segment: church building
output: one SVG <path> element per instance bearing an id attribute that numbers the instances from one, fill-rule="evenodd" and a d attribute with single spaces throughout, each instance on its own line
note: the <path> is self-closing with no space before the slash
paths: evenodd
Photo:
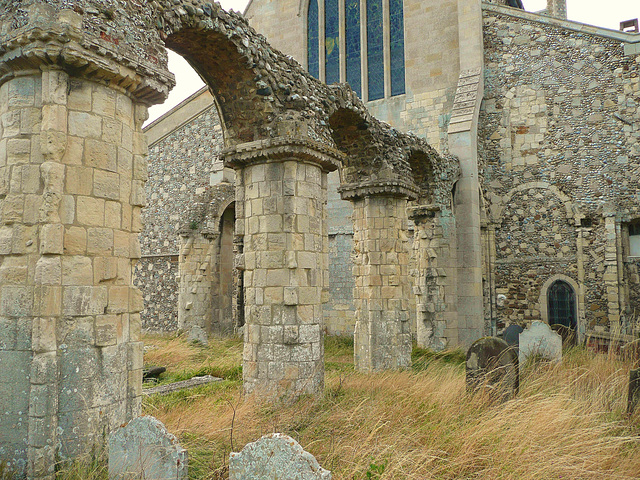
<path id="1" fill-rule="evenodd" d="M 521 0 L 252 0 L 245 13 L 250 25 L 280 51 L 294 58 L 312 75 L 328 84 L 347 81 L 375 117 L 402 131 L 419 135 L 441 154 L 458 160 L 460 173 L 445 204 L 425 198 L 410 203 L 406 220 L 398 221 L 412 252 L 406 263 L 411 283 L 402 286 L 403 298 L 391 299 L 405 305 L 413 335 L 421 346 L 437 349 L 469 345 L 483 335 L 499 335 L 506 326 L 541 320 L 559 330 L 568 341 L 605 344 L 612 340 L 630 341 L 640 335 L 640 75 L 640 34 L 610 30 L 567 20 L 566 0 L 549 0 L 545 11 L 529 12 Z M 146 127 L 149 146 L 149 175 L 141 258 L 134 277 L 146 300 L 142 327 L 151 332 L 185 330 L 195 339 L 214 333 L 230 334 L 242 327 L 244 306 L 242 237 L 235 234 L 235 194 L 233 170 L 224 167 L 221 157 L 223 130 L 212 94 L 204 88 Z M 326 333 L 353 336 L 359 314 L 355 297 L 353 204 L 341 170 L 330 173 L 327 204 L 329 277 L 323 313 Z M 412 167 L 427 184 L 440 180 L 418 160 Z"/>

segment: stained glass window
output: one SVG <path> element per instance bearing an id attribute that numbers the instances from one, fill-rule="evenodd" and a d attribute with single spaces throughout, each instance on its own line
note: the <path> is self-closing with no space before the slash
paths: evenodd
<path id="1" fill-rule="evenodd" d="M 390 41 L 391 95 L 399 95 L 405 93 L 404 36 L 403 13 L 403 0 L 389 0 L 390 28 Z"/>
<path id="2" fill-rule="evenodd" d="M 317 0 L 309 0 L 308 17 L 308 49 L 307 53 L 308 63 L 308 70 L 310 74 L 319 79 L 319 17 Z"/>
<path id="3" fill-rule="evenodd" d="M 550 325 L 562 325 L 568 328 L 576 329 L 576 319 L 575 312 L 576 308 L 575 298 L 575 294 L 572 287 L 564 281 L 559 280 L 554 282 L 548 291 L 548 316 Z"/>
<path id="4" fill-rule="evenodd" d="M 325 0 L 325 82 L 329 84 L 340 81 L 340 62 L 339 47 L 340 43 L 339 34 L 339 7 L 338 0 Z"/>
<path id="5" fill-rule="evenodd" d="M 360 0 L 345 0 L 345 18 L 346 50 L 346 71 L 347 81 L 358 96 L 361 96 L 361 49 L 360 26 Z"/>
<path id="6" fill-rule="evenodd" d="M 368 101 L 384 98 L 384 48 L 383 23 L 382 0 L 367 0 L 367 51 L 368 73 Z"/>

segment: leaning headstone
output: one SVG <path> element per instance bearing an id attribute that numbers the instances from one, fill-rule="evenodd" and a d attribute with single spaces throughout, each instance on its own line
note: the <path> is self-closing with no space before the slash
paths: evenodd
<path id="1" fill-rule="evenodd" d="M 294 439 L 284 434 L 275 433 L 264 436 L 257 441 L 246 445 L 240 453 L 231 452 L 229 467 L 229 480 L 275 480 L 279 479 L 294 480 L 331 480 L 331 472 L 320 467 L 316 459 L 302 448 Z"/>
<path id="2" fill-rule="evenodd" d="M 628 398 L 628 411 L 627 409 L 629 415 L 633 414 L 638 407 L 640 407 L 640 368 L 638 369 L 630 371 L 629 389 Z"/>
<path id="3" fill-rule="evenodd" d="M 201 345 L 208 346 L 208 336 L 205 330 L 201 327 L 197 325 L 193 325 L 189 331 L 188 340 L 191 342 L 197 343 Z"/>
<path id="4" fill-rule="evenodd" d="M 473 391 L 486 388 L 494 392 L 497 397 L 508 398 L 517 392 L 519 380 L 518 375 L 518 358 L 514 348 L 509 346 L 504 340 L 493 337 L 484 337 L 473 343 L 467 351 L 466 368 L 466 380 L 468 390 Z"/>
<path id="5" fill-rule="evenodd" d="M 112 434 L 109 440 L 109 480 L 188 480 L 188 455 L 186 450 L 179 445 L 175 436 L 169 433 L 161 422 L 150 416 L 144 416 L 135 418 Z"/>
<path id="6" fill-rule="evenodd" d="M 519 337 L 519 361 L 521 365 L 524 365 L 528 358 L 533 356 L 552 361 L 560 361 L 562 358 L 562 349 L 563 341 L 561 335 L 553 331 L 546 323 L 539 321 L 534 321 L 529 328 L 522 332 Z"/>
<path id="7" fill-rule="evenodd" d="M 507 327 L 504 331 L 502 335 L 503 340 L 510 346 L 517 349 L 519 346 L 519 335 L 525 330 L 521 326 L 516 324 L 512 324 Z"/>

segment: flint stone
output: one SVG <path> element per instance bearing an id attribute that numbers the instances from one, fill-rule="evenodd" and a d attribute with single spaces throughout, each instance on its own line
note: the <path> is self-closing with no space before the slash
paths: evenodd
<path id="1" fill-rule="evenodd" d="M 144 478 L 146 480 L 188 480 L 188 456 L 187 451 L 179 445 L 175 436 L 169 433 L 161 422 L 151 416 L 144 416 L 135 418 L 112 434 L 109 440 L 109 480 L 131 480 Z"/>
<path id="2" fill-rule="evenodd" d="M 331 480 L 331 472 L 321 468 L 314 456 L 303 450 L 296 440 L 286 435 L 278 433 L 263 436 L 257 441 L 246 445 L 240 453 L 232 452 L 230 456 L 229 480 L 275 480 L 279 479 L 294 480 Z"/>
<path id="3" fill-rule="evenodd" d="M 500 396 L 509 397 L 516 393 L 519 385 L 518 366 L 518 357 L 514 348 L 509 346 L 504 340 L 494 337 L 484 337 L 473 343 L 467 352 L 466 367 L 466 381 L 468 390 L 472 391 L 482 388 L 487 388 L 494 391 Z"/>
<path id="4" fill-rule="evenodd" d="M 562 360 L 562 337 L 551 329 L 548 324 L 540 321 L 534 321 L 530 327 L 519 335 L 519 363 L 524 364 L 530 356 L 539 356 L 547 360 L 558 361 Z"/>

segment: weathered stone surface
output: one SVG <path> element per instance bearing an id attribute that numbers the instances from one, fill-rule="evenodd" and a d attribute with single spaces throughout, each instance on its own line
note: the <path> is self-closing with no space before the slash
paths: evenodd
<path id="1" fill-rule="evenodd" d="M 468 390 L 489 389 L 494 396 L 508 398 L 518 391 L 519 381 L 518 358 L 514 348 L 509 346 L 503 340 L 493 337 L 484 337 L 473 343 L 467 351 L 466 368 L 466 381 Z"/>
<path id="2" fill-rule="evenodd" d="M 520 333 L 519 338 L 519 360 L 520 364 L 524 365 L 529 357 L 536 357 L 548 360 L 559 361 L 562 359 L 562 337 L 551 329 L 548 324 L 538 321 L 534 321 L 529 328 Z"/>
<path id="3" fill-rule="evenodd" d="M 115 431 L 109 439 L 109 480 L 135 480 L 143 478 L 149 480 L 186 480 L 188 476 L 188 452 L 178 444 L 176 437 L 169 433 L 161 422 L 150 416 L 136 417 L 126 425 Z"/>
<path id="4" fill-rule="evenodd" d="M 320 467 L 316 459 L 302 448 L 294 439 L 284 434 L 275 433 L 263 436 L 260 440 L 246 445 L 240 453 L 230 453 L 229 467 L 229 480 L 253 480 L 257 479 L 268 480 L 286 479 L 291 480 L 331 480 L 331 472 Z"/>

